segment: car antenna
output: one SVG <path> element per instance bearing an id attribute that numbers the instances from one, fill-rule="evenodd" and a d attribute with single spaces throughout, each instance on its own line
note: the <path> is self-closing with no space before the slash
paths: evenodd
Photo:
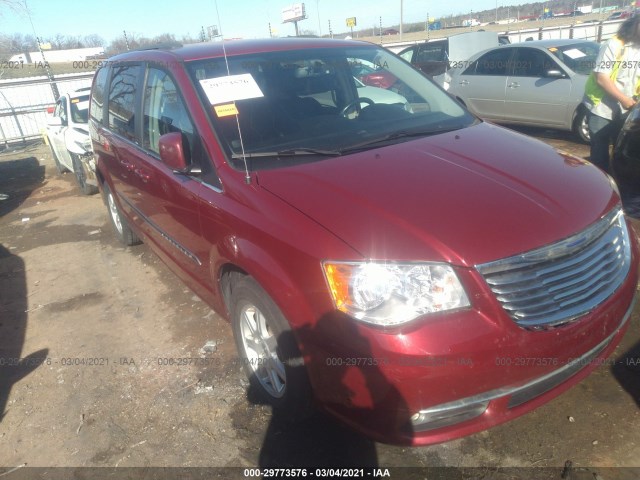
<path id="1" fill-rule="evenodd" d="M 241 128 L 239 120 L 238 113 L 235 113 L 241 149 L 245 172 L 245 183 L 250 186 L 251 182 L 251 177 L 248 169 L 247 158 L 245 152 Z M 230 70 L 227 57 L 224 38 L 223 31 L 218 8 L 218 4 L 217 0 L 214 0 L 215 7 L 218 20 L 218 24 L 220 29 L 219 33 L 221 38 L 222 44 L 222 48 L 226 67 L 227 71 L 227 74 L 230 78 Z"/>

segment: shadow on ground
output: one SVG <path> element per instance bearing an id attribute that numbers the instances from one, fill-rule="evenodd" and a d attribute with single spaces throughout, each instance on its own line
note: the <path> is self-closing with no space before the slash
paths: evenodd
<path id="1" fill-rule="evenodd" d="M 12 386 L 41 365 L 49 354 L 47 349 L 41 350 L 24 357 L 22 352 L 24 343 L 28 317 L 28 298 L 25 263 L 21 257 L 12 253 L 6 246 L 0 244 L 0 422 L 5 417 L 8 399 Z M 22 159 L 8 160 L 0 159 L 0 218 L 19 207 L 44 180 L 45 167 L 40 165 L 36 158 L 26 156 Z"/>

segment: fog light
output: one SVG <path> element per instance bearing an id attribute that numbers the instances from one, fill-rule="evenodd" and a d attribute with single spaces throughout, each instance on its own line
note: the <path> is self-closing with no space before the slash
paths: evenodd
<path id="1" fill-rule="evenodd" d="M 414 432 L 420 432 L 448 426 L 463 422 L 482 415 L 486 410 L 490 401 L 486 401 L 473 403 L 453 402 L 423 410 L 413 415 L 411 419 Z"/>

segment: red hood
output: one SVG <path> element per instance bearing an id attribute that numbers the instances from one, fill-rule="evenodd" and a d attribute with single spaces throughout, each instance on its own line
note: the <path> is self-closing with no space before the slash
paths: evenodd
<path id="1" fill-rule="evenodd" d="M 418 260 L 444 261 L 460 265 L 475 265 L 521 253 L 559 240 L 583 229 L 612 208 L 618 200 L 606 177 L 588 162 L 562 155 L 546 144 L 499 127 L 483 123 L 466 129 L 368 151 L 287 168 L 258 172 L 258 181 L 261 186 L 324 226 L 369 259 Z"/>

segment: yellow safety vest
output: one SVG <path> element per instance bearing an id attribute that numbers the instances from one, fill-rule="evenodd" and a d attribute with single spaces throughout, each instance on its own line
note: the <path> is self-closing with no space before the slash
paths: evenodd
<path id="1" fill-rule="evenodd" d="M 596 72 L 592 71 L 589 76 L 585 85 L 585 95 L 589 100 L 593 106 L 597 106 L 607 94 L 601 86 L 597 83 Z M 617 37 L 613 37 L 620 45 L 620 50 L 614 63 L 612 71 L 610 75 L 611 80 L 615 82 L 617 78 L 623 56 L 624 56 L 625 50 L 624 42 Z M 640 91 L 640 79 L 635 89 L 636 96 Z"/>

